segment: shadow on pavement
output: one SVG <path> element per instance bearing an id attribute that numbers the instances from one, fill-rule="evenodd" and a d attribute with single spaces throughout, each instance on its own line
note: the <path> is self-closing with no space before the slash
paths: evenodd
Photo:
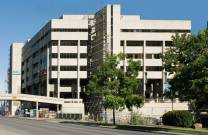
<path id="1" fill-rule="evenodd" d="M 100 126 L 100 124 L 93 122 L 84 122 L 70 121 L 62 121 L 58 123 L 65 124 L 73 124 L 78 125 L 91 126 L 96 127 Z"/>
<path id="2" fill-rule="evenodd" d="M 137 131 L 144 132 L 152 133 L 161 134 L 171 134 L 169 133 L 155 133 L 158 131 L 168 132 L 169 130 L 164 128 L 154 127 L 138 126 L 122 125 L 118 125 L 114 126 L 111 124 L 105 124 L 101 123 L 103 124 L 92 122 L 79 122 L 67 121 L 63 121 L 59 123 L 64 124 L 69 124 L 80 125 L 87 126 L 96 127 L 107 128 L 119 130 Z"/>

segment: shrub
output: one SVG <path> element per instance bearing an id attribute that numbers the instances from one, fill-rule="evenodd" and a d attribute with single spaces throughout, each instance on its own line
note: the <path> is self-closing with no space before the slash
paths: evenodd
<path id="1" fill-rule="evenodd" d="M 208 128 L 208 115 L 206 114 L 204 115 L 200 115 L 200 119 L 202 124 L 204 128 Z"/>
<path id="2" fill-rule="evenodd" d="M 134 113 L 131 115 L 130 122 L 130 124 L 135 125 L 145 124 L 144 123 L 144 119 L 141 115 Z"/>
<path id="3" fill-rule="evenodd" d="M 144 117 L 140 114 L 134 113 L 132 113 L 130 119 L 130 124 L 133 125 L 154 125 L 158 123 L 158 120 L 155 118 L 148 117 Z"/>
<path id="4" fill-rule="evenodd" d="M 174 111 L 170 111 L 166 113 L 162 116 L 162 121 L 164 125 L 176 126 L 181 127 L 191 127 L 193 124 L 193 116 L 189 111 L 181 110 L 176 110 Z"/>

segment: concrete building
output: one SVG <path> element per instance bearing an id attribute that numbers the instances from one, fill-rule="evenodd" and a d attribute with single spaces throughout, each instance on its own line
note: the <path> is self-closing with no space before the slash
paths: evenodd
<path id="1" fill-rule="evenodd" d="M 31 40 L 27 42 L 23 48 L 22 59 L 22 93 L 36 95 L 61 98 L 76 98 L 80 99 L 80 94 L 83 90 L 86 83 L 87 75 L 87 52 L 88 30 L 88 17 L 83 15 L 75 15 L 69 16 L 65 15 L 58 19 L 54 19 L 47 23 Z"/>
<path id="2" fill-rule="evenodd" d="M 142 67 L 138 77 L 143 82 L 142 87 L 139 91 L 145 96 L 145 103 L 144 107 L 139 110 L 135 108 L 134 111 L 141 113 L 146 116 L 150 116 L 159 118 L 163 113 L 167 111 L 172 109 L 170 101 L 165 100 L 163 94 L 165 89 L 167 85 L 166 80 L 172 78 L 168 74 L 162 67 L 163 65 L 162 61 L 159 56 L 159 55 L 164 53 L 168 48 L 172 47 L 172 41 L 171 37 L 177 33 L 190 33 L 191 27 L 191 22 L 188 20 L 144 20 L 139 17 L 141 16 L 129 15 L 120 15 L 120 5 L 108 5 L 97 12 L 94 17 L 95 23 L 92 29 L 92 39 L 93 41 L 90 47 L 90 52 L 91 60 L 90 71 L 92 75 L 95 68 L 101 63 L 102 63 L 105 57 L 105 53 L 115 54 L 122 53 L 126 54 L 126 59 L 120 63 L 121 68 L 124 68 L 125 72 L 128 65 L 127 60 L 131 58 L 136 60 L 140 60 Z M 187 103 L 175 103 L 174 109 L 188 109 Z M 125 116 L 122 115 L 127 114 L 128 111 L 122 111 L 126 113 L 116 112 L 121 114 L 121 118 Z M 94 104 L 93 102 L 90 106 L 99 106 L 99 103 L 96 104 L 96 99 Z M 102 112 L 102 108 L 100 108 L 100 112 L 98 109 L 98 113 Z M 93 114 L 96 109 L 91 109 Z"/>
<path id="3" fill-rule="evenodd" d="M 9 82 L 10 82 L 8 86 L 9 93 L 12 93 L 17 94 L 21 93 L 21 66 L 22 56 L 21 58 L 22 52 L 22 47 L 25 45 L 22 43 L 13 43 L 10 47 L 10 61 L 9 65 L 10 63 L 9 74 Z"/>
<path id="4" fill-rule="evenodd" d="M 142 68 L 137 79 L 141 79 L 143 83 L 141 91 L 146 99 L 146 108 L 144 107 L 142 112 L 144 115 L 150 112 L 154 106 L 164 106 L 160 101 L 164 102 L 163 93 L 165 89 L 165 81 L 172 78 L 162 69 L 163 64 L 159 56 L 160 53 L 164 53 L 168 48 L 172 46 L 171 37 L 176 33 L 190 33 L 191 27 L 191 22 L 187 20 L 144 20 L 139 17 L 141 16 L 129 15 L 120 15 L 120 5 L 108 5 L 93 15 L 64 15 L 58 19 L 53 19 L 46 24 L 31 40 L 27 41 L 22 49 L 22 61 L 18 71 L 21 69 L 21 94 L 27 94 L 64 99 L 64 103 L 62 106 L 62 112 L 73 113 L 79 113 L 84 114 L 84 106 L 82 102 L 83 95 L 87 81 L 99 64 L 103 62 L 106 52 L 113 54 L 124 53 L 127 57 L 120 65 L 125 71 L 128 66 L 126 61 L 131 58 L 137 60 L 141 60 Z M 166 107 L 159 111 L 155 110 L 155 115 L 160 116 L 166 111 L 171 109 L 171 106 L 165 105 Z M 176 109 L 188 109 L 187 104 L 177 102 Z M 11 88 L 12 91 L 16 88 Z"/>
<path id="5" fill-rule="evenodd" d="M 10 67 L 8 71 L 8 82 L 9 80 L 8 89 L 9 91 L 7 92 L 14 94 L 20 94 L 21 92 L 21 70 L 22 52 L 22 47 L 25 45 L 22 43 L 12 43 L 10 47 Z M 14 115 L 16 110 L 20 105 L 20 101 L 9 101 L 10 107 L 9 109 L 12 115 Z"/>
<path id="6" fill-rule="evenodd" d="M 140 16 L 122 15 L 120 13 L 120 5 L 109 5 L 96 13 L 95 16 L 96 23 L 95 24 L 95 31 L 94 41 L 91 48 L 92 50 L 92 68 L 94 69 L 98 64 L 102 62 L 105 56 L 106 51 L 112 54 L 125 53 L 126 57 L 125 61 L 120 64 L 125 71 L 127 66 L 128 68 L 127 61 L 128 59 L 132 58 L 136 60 L 141 60 L 142 65 L 142 69 L 140 73 L 138 78 L 143 80 L 143 92 L 146 98 L 156 98 L 157 95 L 162 98 L 164 87 L 165 79 L 171 78 L 162 68 L 162 61 L 159 56 L 160 54 L 165 52 L 165 50 L 172 46 L 171 37 L 176 33 L 190 33 L 191 27 L 191 21 L 175 20 L 146 20 L 140 19 Z"/>

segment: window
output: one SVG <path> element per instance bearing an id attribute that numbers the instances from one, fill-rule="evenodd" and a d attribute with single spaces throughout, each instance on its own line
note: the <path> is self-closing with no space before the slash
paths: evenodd
<path id="1" fill-rule="evenodd" d="M 132 59 L 133 58 L 133 54 L 126 54 L 126 58 L 128 59 Z"/>
<path id="2" fill-rule="evenodd" d="M 38 62 L 37 62 L 33 64 L 33 68 L 39 67 L 38 66 Z"/>
<path id="3" fill-rule="evenodd" d="M 146 59 L 160 59 L 160 54 L 151 54 L 147 53 L 146 55 Z"/>
<path id="4" fill-rule="evenodd" d="M 177 29 L 121 29 L 121 32 L 153 32 L 168 33 L 190 33 L 190 30 L 184 29 L 179 29 L 181 30 Z"/>
<path id="5" fill-rule="evenodd" d="M 173 45 L 172 41 L 165 41 L 165 46 L 170 47 L 174 46 Z"/>
<path id="6" fill-rule="evenodd" d="M 34 73 L 33 75 L 33 79 L 37 78 L 38 77 L 38 73 Z"/>
<path id="7" fill-rule="evenodd" d="M 61 53 L 60 56 L 60 58 L 77 58 L 77 53 Z"/>
<path id="8" fill-rule="evenodd" d="M 124 46 L 124 40 L 121 40 L 120 42 L 120 46 Z"/>
<path id="9" fill-rule="evenodd" d="M 39 51 L 37 51 L 33 53 L 32 56 L 33 59 L 38 55 Z"/>
<path id="10" fill-rule="evenodd" d="M 73 85 L 77 83 L 77 80 L 75 79 L 67 79 L 61 78 L 60 81 L 60 86 L 63 87 L 68 87 Z"/>
<path id="11" fill-rule="evenodd" d="M 58 58 L 58 53 L 51 53 L 51 58 Z"/>
<path id="12" fill-rule="evenodd" d="M 162 46 L 163 45 L 163 41 L 146 41 L 146 46 Z"/>
<path id="13" fill-rule="evenodd" d="M 154 54 L 154 59 L 160 59 L 160 54 Z"/>
<path id="14" fill-rule="evenodd" d="M 55 28 L 50 30 L 53 32 L 88 32 L 88 29 L 80 28 L 75 28 L 67 29 L 61 28 L 63 29 L 59 28 Z"/>
<path id="15" fill-rule="evenodd" d="M 134 58 L 137 59 L 142 59 L 143 57 L 143 53 L 138 53 L 140 54 L 134 54 Z"/>
<path id="16" fill-rule="evenodd" d="M 80 58 L 87 58 L 87 53 L 80 53 Z"/>
<path id="17" fill-rule="evenodd" d="M 29 63 L 29 58 L 27 58 L 26 61 L 26 63 Z"/>
<path id="18" fill-rule="evenodd" d="M 60 66 L 60 70 L 63 71 L 77 71 L 77 66 Z"/>
<path id="19" fill-rule="evenodd" d="M 49 79 L 49 84 L 57 84 L 58 83 L 57 79 Z"/>
<path id="20" fill-rule="evenodd" d="M 140 66 L 139 69 L 139 71 L 143 71 L 143 66 Z"/>
<path id="21" fill-rule="evenodd" d="M 146 54 L 146 59 L 152 59 L 152 54 Z"/>
<path id="22" fill-rule="evenodd" d="M 51 46 L 58 46 L 58 40 L 52 40 L 51 42 Z"/>
<path id="23" fill-rule="evenodd" d="M 50 93 L 50 97 L 54 97 L 54 92 L 51 91 Z"/>
<path id="24" fill-rule="evenodd" d="M 80 71 L 87 71 L 87 66 L 80 66 Z"/>
<path id="25" fill-rule="evenodd" d="M 162 67 L 160 66 L 146 66 L 146 71 L 162 71 Z"/>
<path id="26" fill-rule="evenodd" d="M 80 40 L 80 46 L 87 46 L 88 42 L 87 40 Z"/>
<path id="27" fill-rule="evenodd" d="M 126 46 L 143 46 L 144 45 L 144 41 L 126 41 Z"/>
<path id="28" fill-rule="evenodd" d="M 77 46 L 78 44 L 78 40 L 61 40 L 60 43 L 61 46 Z"/>
<path id="29" fill-rule="evenodd" d="M 57 71 L 58 69 L 58 67 L 56 66 L 51 66 L 51 70 L 53 71 Z"/>
<path id="30" fill-rule="evenodd" d="M 133 54 L 128 54 L 127 52 L 126 57 L 128 59 L 132 59 L 130 58 L 135 59 L 142 59 L 143 57 L 143 53 Z"/>

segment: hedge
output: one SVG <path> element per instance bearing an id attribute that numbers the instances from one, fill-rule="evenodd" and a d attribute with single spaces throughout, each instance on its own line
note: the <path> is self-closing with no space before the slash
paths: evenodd
<path id="1" fill-rule="evenodd" d="M 188 111 L 184 110 L 173 110 L 175 111 L 170 111 L 166 113 L 162 116 L 162 121 L 164 125 L 176 126 L 181 127 L 191 127 L 193 124 L 194 119 L 192 118 L 194 118 L 192 114 Z"/>

